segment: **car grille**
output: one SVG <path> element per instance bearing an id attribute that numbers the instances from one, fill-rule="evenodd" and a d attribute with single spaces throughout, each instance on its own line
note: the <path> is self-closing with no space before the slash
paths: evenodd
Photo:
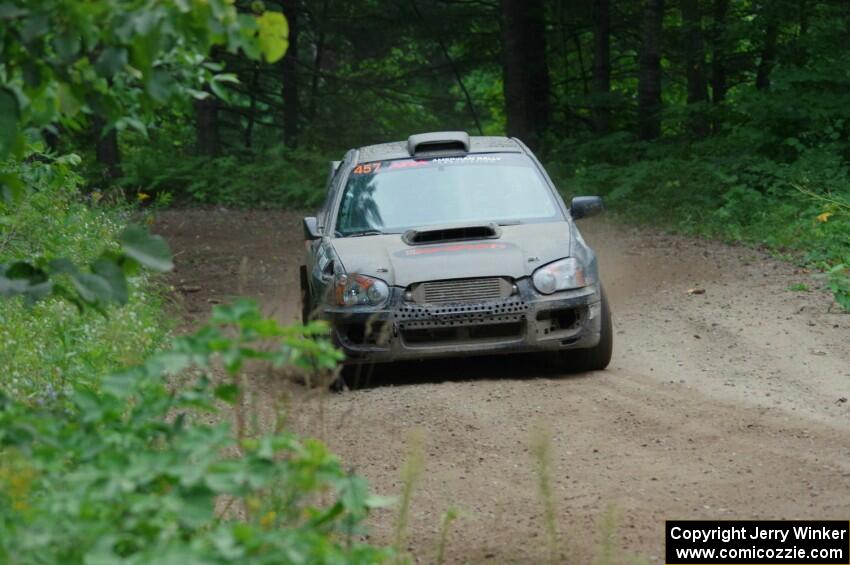
<path id="1" fill-rule="evenodd" d="M 418 285 L 413 292 L 416 302 L 428 304 L 438 304 L 484 302 L 507 298 L 511 292 L 511 283 L 505 279 L 497 277 L 489 278 L 459 279 L 425 282 Z"/>

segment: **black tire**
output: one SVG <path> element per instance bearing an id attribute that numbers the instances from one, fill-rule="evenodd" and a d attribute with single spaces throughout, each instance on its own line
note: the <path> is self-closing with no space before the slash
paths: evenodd
<path id="1" fill-rule="evenodd" d="M 303 265 L 299 268 L 300 290 L 301 316 L 303 325 L 310 322 L 312 312 L 311 301 L 307 271 L 307 267 Z"/>
<path id="2" fill-rule="evenodd" d="M 613 329 L 610 309 L 606 293 L 602 287 L 601 292 L 601 317 L 600 340 L 596 346 L 590 348 L 567 351 L 561 353 L 561 367 L 571 372 L 586 372 L 604 370 L 609 364 L 612 356 L 613 346 Z"/>

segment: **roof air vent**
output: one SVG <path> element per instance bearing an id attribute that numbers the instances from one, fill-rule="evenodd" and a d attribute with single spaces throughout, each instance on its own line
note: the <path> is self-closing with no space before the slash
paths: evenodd
<path id="1" fill-rule="evenodd" d="M 411 156 L 447 156 L 462 155 L 468 153 L 470 145 L 469 137 L 466 132 L 433 132 L 413 135 L 408 138 L 407 149 Z"/>

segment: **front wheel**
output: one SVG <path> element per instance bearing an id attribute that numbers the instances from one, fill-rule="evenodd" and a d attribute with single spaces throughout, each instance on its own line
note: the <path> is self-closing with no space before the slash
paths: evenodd
<path id="1" fill-rule="evenodd" d="M 612 356 L 613 346 L 613 331 L 611 314 L 607 296 L 604 290 L 601 286 L 601 316 L 600 339 L 597 345 L 590 348 L 565 351 L 560 353 L 562 367 L 572 372 L 585 372 L 603 370 L 609 365 Z"/>

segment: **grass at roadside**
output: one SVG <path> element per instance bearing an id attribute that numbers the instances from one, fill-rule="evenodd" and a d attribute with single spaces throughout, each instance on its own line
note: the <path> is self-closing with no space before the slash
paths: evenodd
<path id="1" fill-rule="evenodd" d="M 130 280 L 130 301 L 126 306 L 109 308 L 105 315 L 90 309 L 80 312 L 68 302 L 52 299 L 29 306 L 20 297 L 0 300 L 0 365 L 4 368 L 0 388 L 13 397 L 32 400 L 46 400 L 67 393 L 74 384 L 94 383 L 100 377 L 121 367 L 139 363 L 162 344 L 172 325 L 163 310 L 164 294 L 158 283 L 144 275 Z M 46 260 L 56 257 L 66 257 L 78 263 L 90 262 L 105 249 L 118 248 L 117 237 L 132 212 L 128 207 L 97 203 L 97 196 L 83 196 L 79 190 L 79 179 L 72 171 L 71 164 L 58 163 L 48 166 L 35 162 L 21 168 L 26 179 L 34 188 L 21 203 L 7 209 L 0 203 L 0 263 L 9 263 L 30 257 Z"/>
<path id="2" fill-rule="evenodd" d="M 615 136 L 562 148 L 558 152 L 571 155 L 569 163 L 550 167 L 556 182 L 567 197 L 582 194 L 600 194 L 614 214 L 631 223 L 665 228 L 684 234 L 763 246 L 798 264 L 823 271 L 824 284 L 844 308 L 850 310 L 850 177 L 838 147 L 827 146 L 802 150 L 792 159 L 779 160 L 758 155 L 727 139 L 711 139 L 691 144 L 661 143 L 650 144 L 631 141 L 626 136 Z"/>
<path id="3" fill-rule="evenodd" d="M 361 543 L 361 523 L 380 501 L 370 496 L 365 480 L 349 472 L 319 441 L 299 438 L 278 429 L 272 434 L 250 433 L 238 424 L 232 430 L 224 418 L 210 425 L 207 421 L 221 403 L 239 403 L 239 369 L 248 361 L 332 371 L 340 355 L 325 338 L 325 327 L 282 326 L 261 316 L 257 305 L 247 300 L 214 309 L 209 325 L 195 334 L 168 341 L 170 322 L 165 312 L 165 288 L 155 279 L 142 273 L 129 279 L 129 302 L 121 306 L 76 304 L 55 296 L 28 305 L 22 296 L 7 296 L 14 287 L 6 281 L 0 306 L 0 410 L 0 561 L 65 563 L 137 561 L 142 562 L 283 562 L 298 554 L 307 562 L 377 563 L 387 560 L 391 551 Z M 108 205 L 97 194 L 82 194 L 71 164 L 31 162 L 19 168 L 30 188 L 23 201 L 0 206 L 0 265 L 26 260 L 40 267 L 59 257 L 82 265 L 118 247 L 126 222 L 138 219 L 138 211 L 123 205 Z M 220 499 L 236 500 L 244 515 L 232 521 L 217 512 Z M 57 283 L 85 290 L 87 271 L 57 275 Z M 211 365 L 220 361 L 230 380 L 213 386 Z M 170 378 L 187 370 L 193 379 L 176 388 Z"/>
<path id="4" fill-rule="evenodd" d="M 237 208 L 317 208 L 321 203 L 330 160 L 342 158 L 342 152 L 331 153 L 274 146 L 265 150 L 240 150 L 214 158 L 194 156 L 190 153 L 180 154 L 180 147 L 169 147 L 169 136 L 157 136 L 144 145 L 127 144 L 123 169 L 125 176 L 118 181 L 127 193 L 141 192 L 161 202 L 173 202 L 183 205 L 213 205 Z M 181 156 L 174 159 L 175 152 Z"/>

